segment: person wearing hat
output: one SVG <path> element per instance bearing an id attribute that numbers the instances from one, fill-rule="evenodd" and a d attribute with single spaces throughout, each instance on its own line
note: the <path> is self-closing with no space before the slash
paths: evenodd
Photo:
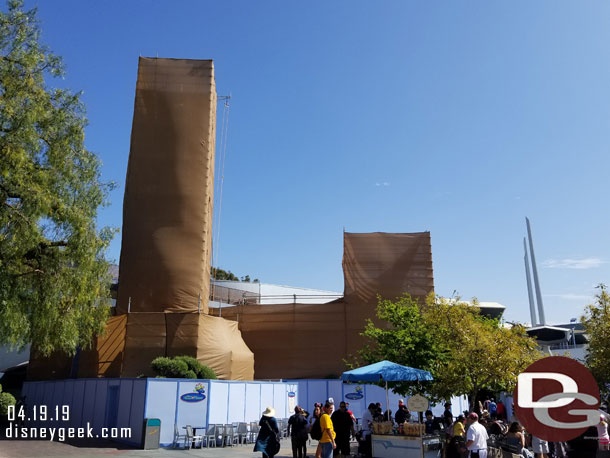
<path id="1" fill-rule="evenodd" d="M 267 407 L 263 413 L 259 423 L 260 429 L 256 441 L 254 449 L 255 452 L 262 452 L 263 458 L 273 458 L 279 451 L 280 447 L 279 434 L 279 430 L 277 422 L 275 418 L 275 409 L 272 407 Z"/>
<path id="2" fill-rule="evenodd" d="M 469 452 L 470 458 L 487 458 L 487 443 L 488 435 L 484 426 L 479 423 L 478 416 L 475 412 L 471 412 L 468 416 L 469 427 L 466 434 L 466 447 Z"/>

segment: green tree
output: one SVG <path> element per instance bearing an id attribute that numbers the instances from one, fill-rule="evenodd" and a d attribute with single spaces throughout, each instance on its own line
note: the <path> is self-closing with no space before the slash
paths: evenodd
<path id="1" fill-rule="evenodd" d="M 363 334 L 373 341 L 359 353 L 368 364 L 385 359 L 409 366 L 430 371 L 435 381 L 421 384 L 394 384 L 396 391 L 405 394 L 424 390 L 435 402 L 455 395 L 468 395 L 472 403 L 481 389 L 497 391 L 514 389 L 517 375 L 540 356 L 535 341 L 527 336 L 523 327 L 517 325 L 507 329 L 497 321 L 481 316 L 475 302 L 471 304 L 442 298 L 431 295 L 424 304 L 419 304 L 407 295 L 394 301 L 380 300 L 377 313 L 381 326 L 369 321 Z"/>
<path id="2" fill-rule="evenodd" d="M 250 276 L 246 275 L 239 278 L 234 274 L 230 271 L 226 271 L 219 268 L 211 267 L 211 278 L 218 280 L 222 280 L 237 281 L 259 283 L 259 279 L 251 280 Z"/>
<path id="3" fill-rule="evenodd" d="M 586 364 L 597 381 L 599 386 L 601 396 L 606 403 L 610 402 L 610 295 L 607 288 L 603 283 L 597 286 L 599 292 L 595 297 L 595 303 L 588 305 L 585 310 L 585 315 L 581 317 L 581 321 L 589 338 L 589 344 L 585 359 Z"/>
<path id="4" fill-rule="evenodd" d="M 109 309 L 109 288 L 108 265 L 104 253 L 114 233 L 112 229 L 97 230 L 96 225 L 97 208 L 104 204 L 111 185 L 100 181 L 100 162 L 84 145 L 85 115 L 80 96 L 67 90 L 49 87 L 46 82 L 63 74 L 62 60 L 39 42 L 40 31 L 34 10 L 24 11 L 22 0 L 10 0 L 6 12 L 0 12 L 0 343 L 20 347 L 33 342 L 38 352 L 46 356 L 56 349 L 73 353 L 78 345 L 88 347 L 93 336 L 102 332 Z"/>
<path id="5" fill-rule="evenodd" d="M 486 318 L 480 314 L 476 301 L 468 303 L 435 297 L 426 304 L 422 313 L 426 326 L 435 337 L 443 342 L 445 358 L 436 362 L 432 372 L 435 379 L 430 391 L 438 398 L 446 399 L 454 395 L 468 395 L 472 407 L 480 391 L 484 389 L 492 391 L 512 391 L 515 386 L 518 374 L 543 355 L 538 351 L 536 342 L 526 334 L 523 326 L 516 325 L 509 327 L 503 326 L 498 320 Z"/>
<path id="6" fill-rule="evenodd" d="M 217 280 L 222 280 L 239 281 L 239 278 L 230 271 L 226 271 L 222 269 L 213 267 L 211 269 L 211 277 Z"/>
<path id="7" fill-rule="evenodd" d="M 435 333 L 430 332 L 422 315 L 422 307 L 410 295 L 406 294 L 394 301 L 379 298 L 376 314 L 378 319 L 374 322 L 368 319 L 362 335 L 371 339 L 371 344 L 365 346 L 359 353 L 360 358 L 368 365 L 383 360 L 387 360 L 403 365 L 420 369 L 433 371 L 437 362 L 443 361 L 446 356 L 445 346 Z M 415 383 L 392 382 L 387 384 L 397 392 L 405 394 L 421 391 L 423 387 Z M 429 383 L 425 382 L 425 389 L 429 388 Z"/>

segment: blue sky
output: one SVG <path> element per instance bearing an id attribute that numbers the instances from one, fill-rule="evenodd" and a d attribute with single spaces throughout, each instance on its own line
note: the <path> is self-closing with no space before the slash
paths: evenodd
<path id="1" fill-rule="evenodd" d="M 610 128 L 610 3 L 558 1 L 465 2 L 395 1 L 151 1 L 26 1 L 26 7 L 38 6 L 44 42 L 65 59 L 66 80 L 52 82 L 82 91 L 90 122 L 85 143 L 103 159 L 103 177 L 119 184 L 111 196 L 112 205 L 100 212 L 99 224 L 120 227 L 138 56 L 215 59 L 218 95 L 232 94 L 222 208 L 218 266 L 265 282 L 342 291 L 342 231 L 431 232 L 436 292 L 449 297 L 455 289 L 463 297 L 504 303 L 508 320 L 529 321 L 522 245 L 526 215 L 531 219 L 547 321 L 558 322 L 579 316 L 600 282 L 610 282 L 608 187 Z M 108 257 L 119 260 L 120 234 L 112 245 Z"/>

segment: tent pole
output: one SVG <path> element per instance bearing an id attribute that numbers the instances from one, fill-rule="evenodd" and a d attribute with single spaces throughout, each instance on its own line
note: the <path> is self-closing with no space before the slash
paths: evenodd
<path id="1" fill-rule="evenodd" d="M 388 383 L 386 380 L 386 410 L 388 413 L 389 416 L 389 400 L 388 387 Z M 391 421 L 389 418 L 388 421 Z"/>

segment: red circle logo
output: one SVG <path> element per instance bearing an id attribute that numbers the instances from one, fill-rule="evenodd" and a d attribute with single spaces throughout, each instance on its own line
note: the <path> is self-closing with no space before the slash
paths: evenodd
<path id="1" fill-rule="evenodd" d="M 598 410 L 600 402 L 599 390 L 595 380 L 587 368 L 575 360 L 565 357 L 554 356 L 540 359 L 529 366 L 523 373 L 519 374 L 517 385 L 514 392 L 514 403 L 515 415 L 527 431 L 538 438 L 549 441 L 560 442 L 570 440 L 582 434 L 590 427 L 599 423 L 600 417 Z"/>

